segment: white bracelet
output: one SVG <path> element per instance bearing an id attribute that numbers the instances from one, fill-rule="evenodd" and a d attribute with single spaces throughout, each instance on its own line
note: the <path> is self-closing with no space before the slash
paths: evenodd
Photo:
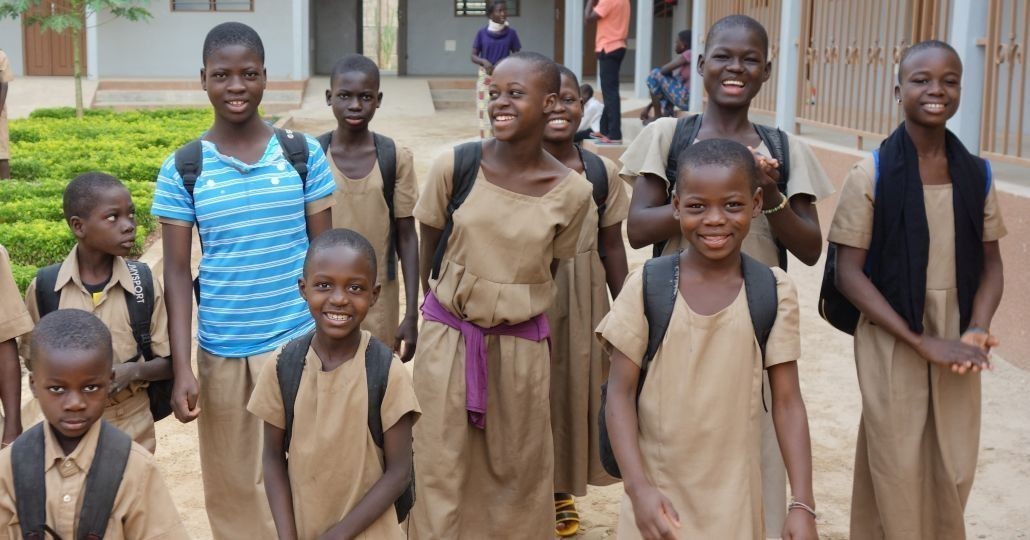
<path id="1" fill-rule="evenodd" d="M 795 509 L 803 509 L 811 515 L 813 519 L 817 519 L 817 514 L 813 508 L 802 502 L 793 497 L 792 497 L 787 509 L 789 513 L 789 511 Z"/>

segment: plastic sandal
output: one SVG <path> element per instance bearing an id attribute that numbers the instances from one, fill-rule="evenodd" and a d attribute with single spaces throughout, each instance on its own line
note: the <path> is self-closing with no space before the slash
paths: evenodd
<path id="1" fill-rule="evenodd" d="M 556 535 L 560 537 L 570 537 L 576 535 L 579 529 L 580 522 L 580 518 L 575 506 L 575 498 L 570 494 L 555 494 L 556 525 L 555 530 Z"/>

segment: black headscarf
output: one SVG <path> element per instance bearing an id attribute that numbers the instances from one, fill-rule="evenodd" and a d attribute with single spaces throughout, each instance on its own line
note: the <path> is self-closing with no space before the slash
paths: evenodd
<path id="1" fill-rule="evenodd" d="M 929 248 L 929 234 L 916 148 L 902 123 L 880 146 L 878 163 L 872 237 L 868 255 L 871 280 L 897 313 L 905 319 L 913 332 L 922 333 Z M 971 318 L 972 306 L 983 268 L 983 245 L 984 209 L 988 185 L 986 161 L 970 153 L 953 133 L 946 131 L 946 154 L 952 185 L 955 233 L 955 259 L 961 332 L 967 328 Z"/>

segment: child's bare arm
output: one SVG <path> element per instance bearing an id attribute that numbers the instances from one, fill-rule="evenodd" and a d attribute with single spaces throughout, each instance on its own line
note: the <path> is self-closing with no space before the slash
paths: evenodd
<path id="1" fill-rule="evenodd" d="M 675 219 L 672 206 L 669 202 L 668 192 L 666 184 L 659 176 L 650 173 L 637 177 L 633 187 L 629 213 L 627 223 L 627 234 L 630 245 L 637 249 L 682 235 L 679 222 Z"/>
<path id="2" fill-rule="evenodd" d="M 479 50 L 474 48 L 472 51 L 471 58 L 472 63 L 476 64 L 484 69 L 489 73 L 492 71 L 493 67 L 492 63 L 485 59 L 479 56 L 480 52 Z"/>
<path id="3" fill-rule="evenodd" d="M 309 240 L 312 240 L 323 232 L 332 228 L 331 208 L 327 208 L 314 214 L 306 215 L 306 227 Z"/>
<path id="4" fill-rule="evenodd" d="M 22 431 L 20 410 L 21 390 L 21 370 L 15 338 L 0 342 L 0 401 L 3 405 L 4 421 L 2 440 L 3 447 L 11 444 Z"/>
<path id="5" fill-rule="evenodd" d="M 418 306 L 420 279 L 418 239 L 415 229 L 415 221 L 413 217 L 396 218 L 396 227 L 398 243 L 398 253 L 403 274 L 405 293 L 405 312 L 404 317 L 398 329 L 394 349 L 399 352 L 402 361 L 407 362 L 411 360 L 415 352 L 418 334 Z M 404 343 L 403 351 L 399 350 Z"/>
<path id="6" fill-rule="evenodd" d="M 420 224 L 420 256 L 419 260 L 420 266 L 420 272 L 419 272 L 422 289 L 427 295 L 430 290 L 428 281 L 430 275 L 435 253 L 443 232 L 442 230 L 424 224 Z"/>
<path id="7" fill-rule="evenodd" d="M 617 297 L 624 283 L 628 273 L 628 266 L 625 246 L 622 236 L 622 222 L 599 229 L 598 240 L 605 256 L 602 260 L 606 275 L 606 281 L 613 298 Z"/>
<path id="8" fill-rule="evenodd" d="M 638 440 L 638 419 L 636 405 L 636 390 L 640 374 L 640 368 L 615 348 L 611 355 L 611 370 L 609 375 L 605 416 L 611 443 L 623 479 L 626 492 L 632 501 L 636 524 L 644 539 L 678 539 L 675 531 L 679 526 L 678 516 L 670 501 L 647 479 Z"/>
<path id="9" fill-rule="evenodd" d="M 973 301 L 972 312 L 969 328 L 984 330 L 983 334 L 987 334 L 996 311 L 1000 303 L 1004 288 L 1003 265 L 998 240 L 983 243 L 984 261 L 979 287 Z"/>
<path id="10" fill-rule="evenodd" d="M 384 433 L 384 452 L 385 470 L 383 474 L 348 514 L 342 520 L 320 536 L 320 540 L 338 540 L 355 538 L 369 527 L 386 512 L 394 513 L 393 505 L 410 483 L 413 472 L 412 467 L 412 436 L 413 414 L 409 412 Z"/>
<path id="11" fill-rule="evenodd" d="M 806 409 L 800 390 L 796 362 L 786 362 L 770 367 L 768 371 L 772 393 L 772 413 L 778 441 L 787 471 L 793 498 L 815 510 L 815 503 L 812 484 L 812 464 L 810 436 Z M 806 538 L 817 539 L 816 526 L 814 517 L 803 509 L 795 508 L 789 512 L 784 527 L 782 537 L 798 539 Z"/>
<path id="12" fill-rule="evenodd" d="M 660 70 L 663 74 L 667 75 L 671 74 L 675 70 L 680 68 L 689 61 L 681 56 L 683 55 L 678 55 L 666 64 L 662 66 Z"/>
<path id="13" fill-rule="evenodd" d="M 162 240 L 164 255 L 164 299 L 168 317 L 169 344 L 172 357 L 175 380 L 172 393 L 172 408 L 177 419 L 184 423 L 194 420 L 201 413 L 198 404 L 199 386 L 191 366 L 191 329 L 193 302 L 193 289 L 191 277 L 192 228 L 170 224 L 162 224 Z"/>
<path id="14" fill-rule="evenodd" d="M 286 431 L 264 421 L 264 434 L 262 464 L 264 477 L 266 494 L 279 540 L 296 540 L 298 536 L 295 520 L 292 497 L 292 490 L 288 474 L 287 461 L 283 448 Z"/>
<path id="15" fill-rule="evenodd" d="M 817 210 L 811 196 L 800 194 L 788 199 L 789 204 L 767 216 L 773 235 L 783 246 L 805 264 L 811 266 L 817 263 L 822 251 L 822 238 Z M 777 184 L 780 177 L 777 160 L 768 158 L 756 153 L 755 156 L 761 176 L 761 186 L 763 190 L 763 209 L 772 209 L 781 204 L 786 196 L 779 191 Z"/>
<path id="16" fill-rule="evenodd" d="M 864 273 L 863 269 L 867 254 L 867 250 L 838 244 L 836 266 L 836 286 L 870 321 L 911 347 L 928 361 L 950 366 L 953 371 L 964 373 L 969 368 L 979 369 L 989 367 L 989 358 L 986 352 L 978 347 L 955 340 L 948 340 L 914 333 L 903 318 L 896 312 Z"/>

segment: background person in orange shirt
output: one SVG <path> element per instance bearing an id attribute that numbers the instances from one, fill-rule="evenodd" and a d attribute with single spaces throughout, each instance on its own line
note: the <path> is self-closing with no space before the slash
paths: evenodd
<path id="1" fill-rule="evenodd" d="M 597 21 L 595 44 L 595 50 L 599 65 L 601 91 L 603 96 L 604 108 L 600 126 L 603 137 L 602 142 L 621 143 L 622 138 L 621 125 L 621 112 L 619 90 L 619 75 L 620 67 L 626 51 L 626 39 L 628 35 L 631 10 L 630 0 L 587 0 L 584 17 L 587 24 Z"/>

